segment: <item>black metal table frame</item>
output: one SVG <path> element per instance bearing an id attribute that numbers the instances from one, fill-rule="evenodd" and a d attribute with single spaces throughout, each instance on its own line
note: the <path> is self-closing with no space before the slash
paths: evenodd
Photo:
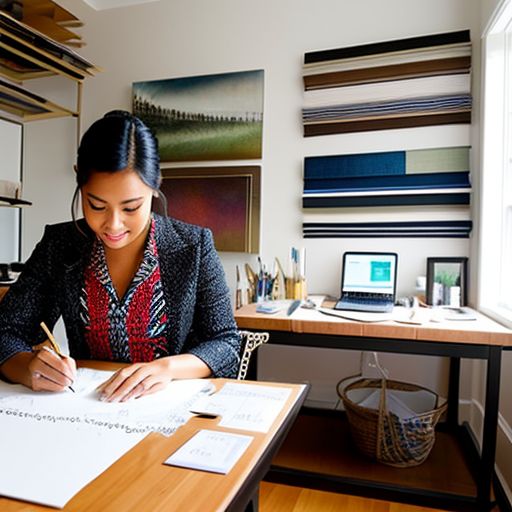
<path id="1" fill-rule="evenodd" d="M 229 506 L 227 507 L 225 512 L 257 512 L 259 503 L 259 485 L 261 481 L 270 468 L 272 459 L 280 448 L 293 425 L 298 414 L 305 400 L 309 388 L 308 384 L 299 394 L 296 401 L 291 408 L 285 420 L 276 433 L 273 438 L 260 457 L 258 461 L 251 470 L 244 483 L 237 492 Z"/>
<path id="2" fill-rule="evenodd" d="M 264 480 L 329 491 L 345 493 L 435 507 L 458 511 L 484 511 L 493 509 L 494 503 L 491 499 L 491 485 L 493 480 L 497 435 L 501 362 L 504 346 L 458 342 L 424 341 L 405 339 L 302 333 L 282 331 L 270 331 L 270 344 L 324 348 L 398 353 L 450 357 L 448 397 L 447 428 L 455 430 L 463 428 L 459 426 L 458 415 L 461 358 L 480 359 L 487 361 L 484 419 L 482 445 L 476 468 L 471 468 L 477 485 L 476 498 L 421 489 L 401 487 L 383 483 L 345 478 L 339 476 L 319 474 L 272 466 Z M 469 428 L 466 424 L 465 429 L 470 432 Z"/>

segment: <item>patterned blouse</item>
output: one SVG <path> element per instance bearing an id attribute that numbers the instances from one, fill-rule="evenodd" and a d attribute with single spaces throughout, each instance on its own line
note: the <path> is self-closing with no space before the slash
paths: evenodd
<path id="1" fill-rule="evenodd" d="M 112 282 L 108 269 L 103 245 L 99 239 L 95 241 L 90 260 L 85 272 L 85 278 L 81 296 L 81 318 L 84 323 L 85 338 L 92 359 L 109 360 L 124 362 L 148 362 L 171 354 L 166 335 L 168 316 L 162 286 L 157 247 L 155 239 L 155 222 L 153 218 L 140 266 L 133 279 L 124 297 L 119 298 Z"/>

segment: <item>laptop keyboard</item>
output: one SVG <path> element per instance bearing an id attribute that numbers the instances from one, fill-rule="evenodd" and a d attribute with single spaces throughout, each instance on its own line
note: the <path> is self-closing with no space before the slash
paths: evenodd
<path id="1" fill-rule="evenodd" d="M 341 309 L 357 311 L 380 312 L 388 312 L 393 310 L 393 296 L 389 295 L 384 299 L 376 299 L 368 294 L 357 294 L 353 293 L 348 299 L 345 298 L 341 300 L 335 305 L 335 309 Z"/>

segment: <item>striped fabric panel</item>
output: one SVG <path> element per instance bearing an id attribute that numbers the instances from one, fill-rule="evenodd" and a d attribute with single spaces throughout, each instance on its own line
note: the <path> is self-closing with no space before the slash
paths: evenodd
<path id="1" fill-rule="evenodd" d="M 314 197 L 318 198 L 339 197 L 374 197 L 390 195 L 400 196 L 403 195 L 427 195 L 435 193 L 436 194 L 453 194 L 466 193 L 470 191 L 470 187 L 445 187 L 443 188 L 434 188 L 416 189 L 396 188 L 388 190 L 379 189 L 369 190 L 329 191 L 317 191 L 304 193 L 302 197 Z"/>
<path id="2" fill-rule="evenodd" d="M 427 238 L 441 237 L 468 238 L 471 232 L 472 226 L 472 221 L 448 221 L 378 222 L 356 223 L 325 223 L 303 222 L 303 236 L 306 238 L 324 238 L 397 237 L 429 237 Z"/>
<path id="3" fill-rule="evenodd" d="M 458 44 L 427 48 L 418 50 L 374 55 L 356 58 L 328 61 L 311 64 L 307 64 L 303 66 L 303 76 L 312 76 L 327 73 L 334 73 L 346 71 L 353 71 L 372 68 L 376 69 L 384 67 L 405 64 L 410 64 L 431 61 L 462 58 L 471 56 L 471 43 L 460 43 Z"/>
<path id="4" fill-rule="evenodd" d="M 357 207 L 340 209 L 319 208 L 303 210 L 303 223 L 310 223 L 335 224 L 341 222 L 354 224 L 355 223 L 374 223 L 379 219 L 388 222 L 394 222 L 457 221 L 469 221 L 471 217 L 469 205 L 445 205 L 441 206 L 431 205 L 418 206 L 414 205 L 412 206 L 376 206 L 372 208 L 361 209 Z"/>
<path id="5" fill-rule="evenodd" d="M 342 105 L 361 104 L 369 103 L 371 104 L 405 100 L 407 99 L 429 97 L 435 98 L 445 96 L 447 97 L 469 95 L 470 91 L 470 73 L 439 76 L 432 76 L 402 80 L 394 80 L 367 84 L 306 91 L 304 95 L 304 110 Z"/>
<path id="6" fill-rule="evenodd" d="M 416 115 L 434 113 L 444 113 L 453 111 L 466 112 L 470 112 L 472 100 L 470 95 L 463 95 L 459 96 L 446 96 L 440 97 L 418 98 L 391 102 L 358 104 L 347 106 L 336 106 L 312 109 L 303 109 L 303 120 L 305 124 L 316 122 L 329 121 L 336 120 L 336 121 L 364 119 L 382 117 L 402 116 L 406 114 Z"/>
<path id="7" fill-rule="evenodd" d="M 430 114 L 422 114 L 399 117 L 388 117 L 365 120 L 358 119 L 354 120 L 338 122 L 328 122 L 305 124 L 303 129 L 305 137 L 334 134 L 349 133 L 380 130 L 398 129 L 440 125 L 471 124 L 471 111 L 466 112 L 440 113 Z"/>
<path id="8" fill-rule="evenodd" d="M 352 207 L 394 206 L 407 205 L 459 205 L 470 204 L 470 194 L 466 192 L 458 193 L 436 193 L 414 194 L 397 194 L 371 195 L 316 197 L 304 196 L 302 200 L 302 204 L 303 208 L 329 208 Z"/>
<path id="9" fill-rule="evenodd" d="M 454 32 L 435 34 L 306 53 L 303 66 L 304 88 L 303 123 L 305 137 L 332 134 L 453 124 L 469 124 L 471 120 L 471 42 L 469 29 Z"/>
<path id="10" fill-rule="evenodd" d="M 404 190 L 451 188 L 470 188 L 469 174 L 468 170 L 463 172 L 442 172 L 418 174 L 390 175 L 379 177 L 374 176 L 370 177 L 319 179 L 305 179 L 304 186 L 304 194 L 328 192 L 338 193 L 343 192 L 352 192 Z"/>
<path id="11" fill-rule="evenodd" d="M 349 234 L 337 233 L 330 233 L 326 234 L 322 233 L 305 233 L 302 238 L 378 238 L 469 238 L 469 234 L 465 232 L 458 233 L 448 232 L 438 232 L 434 234 L 428 233 L 408 232 L 404 232 L 399 234 L 391 233 L 380 233 L 376 234 L 362 233 L 353 233 Z"/>
<path id="12" fill-rule="evenodd" d="M 305 181 L 324 179 L 353 178 L 387 176 L 409 174 L 445 172 L 460 172 L 469 171 L 469 145 L 459 147 L 437 148 L 414 150 L 326 156 L 306 157 L 304 161 L 304 177 Z"/>
<path id="13" fill-rule="evenodd" d="M 342 71 L 332 71 L 304 76 L 304 87 L 306 91 L 352 85 L 374 83 L 392 80 L 405 79 L 452 74 L 470 73 L 471 59 L 470 55 L 462 57 L 449 58 L 408 63 L 402 63 L 372 68 L 366 68 Z"/>
<path id="14" fill-rule="evenodd" d="M 470 34 L 469 30 L 462 30 L 453 32 L 420 36 L 409 38 L 367 44 L 329 50 L 324 50 L 306 53 L 304 63 L 306 64 L 325 61 L 367 56 L 368 55 L 383 54 L 393 52 L 404 51 L 421 48 L 432 47 L 461 43 L 466 43 L 470 41 Z"/>

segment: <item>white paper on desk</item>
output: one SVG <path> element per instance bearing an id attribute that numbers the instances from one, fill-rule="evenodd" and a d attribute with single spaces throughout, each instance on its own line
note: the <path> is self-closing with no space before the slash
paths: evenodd
<path id="1" fill-rule="evenodd" d="M 213 391 L 214 387 L 208 380 L 194 379 L 172 381 L 166 388 L 160 392 L 125 402 L 101 402 L 95 388 L 114 373 L 83 368 L 78 370 L 76 379 L 73 384 L 76 394 L 68 390 L 61 393 L 40 392 L 36 393 L 23 386 L 0 383 L 0 419 L 3 414 L 21 415 L 28 421 L 38 423 L 44 421 L 56 423 L 68 422 L 77 423 L 113 430 L 124 431 L 128 433 L 157 431 L 165 435 L 170 435 L 190 418 L 189 408 L 202 395 Z"/>
<path id="2" fill-rule="evenodd" d="M 239 459 L 253 440 L 253 437 L 249 436 L 218 431 L 208 430 L 200 430 L 188 441 L 164 462 L 165 464 L 208 471 L 225 474 L 229 472 Z"/>
<path id="3" fill-rule="evenodd" d="M 107 430 L 74 423 L 54 423 L 42 421 L 37 424 L 19 417 L 3 415 L 0 419 L 0 452 L 2 459 L 2 468 L 0 472 L 0 495 L 62 509 L 71 498 L 141 440 L 146 434 L 130 434 L 116 430 Z"/>
<path id="4" fill-rule="evenodd" d="M 208 381 L 196 380 L 173 381 L 164 391 L 123 403 L 109 403 L 99 401 L 96 387 L 113 373 L 80 368 L 74 383 L 75 392 L 49 393 L 34 392 L 24 386 L 8 384 L 0 381 L 0 455 L 3 464 L 0 473 L 0 495 L 62 508 L 70 498 L 142 439 L 148 433 L 155 430 L 169 435 L 192 416 L 188 409 L 204 390 L 211 390 L 212 386 Z"/>
<path id="5" fill-rule="evenodd" d="M 220 426 L 237 429 L 261 432 L 267 432 L 284 406 L 291 392 L 291 388 L 275 387 L 241 383 L 226 383 L 220 391 L 195 403 L 191 411 L 200 414 L 216 415 L 221 416 Z"/>

